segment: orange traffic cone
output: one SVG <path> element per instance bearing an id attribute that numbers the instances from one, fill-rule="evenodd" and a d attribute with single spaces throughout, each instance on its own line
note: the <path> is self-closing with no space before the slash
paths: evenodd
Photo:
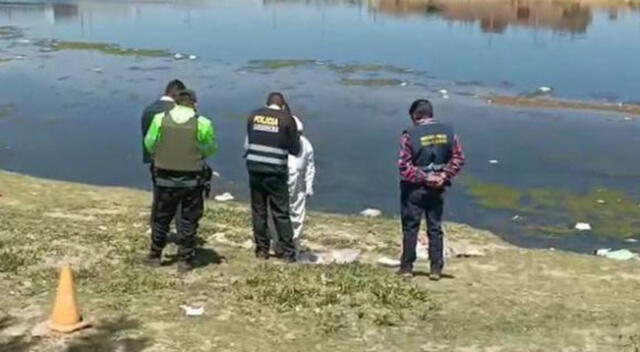
<path id="1" fill-rule="evenodd" d="M 66 333 L 70 333 L 90 326 L 90 323 L 82 319 L 76 299 L 75 286 L 72 272 L 69 266 L 64 266 L 61 271 L 58 288 L 52 314 L 48 324 L 50 329 L 57 332 Z"/>

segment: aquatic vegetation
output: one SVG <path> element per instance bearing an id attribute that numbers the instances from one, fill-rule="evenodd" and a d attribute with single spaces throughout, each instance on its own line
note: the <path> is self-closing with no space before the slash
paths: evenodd
<path id="1" fill-rule="evenodd" d="M 565 100 L 546 98 L 526 97 L 520 96 L 516 97 L 512 96 L 491 96 L 486 98 L 492 104 L 516 107 L 539 108 L 564 109 L 607 111 L 622 113 L 633 115 L 640 115 L 640 105 L 632 104 L 602 102 L 604 103 L 580 101 Z"/>
<path id="2" fill-rule="evenodd" d="M 23 32 L 19 28 L 12 26 L 0 26 L 0 39 L 14 39 L 19 38 L 23 36 Z"/>
<path id="3" fill-rule="evenodd" d="M 339 73 L 344 74 L 349 74 L 367 72 L 379 72 L 401 74 L 406 74 L 415 73 L 411 69 L 399 67 L 391 65 L 373 64 L 344 64 L 344 65 L 332 63 L 328 65 L 329 68 Z"/>
<path id="4" fill-rule="evenodd" d="M 316 60 L 300 59 L 267 59 L 263 60 L 250 60 L 246 66 L 241 69 L 253 71 L 260 70 L 275 70 L 287 68 L 292 68 L 314 64 L 316 63 Z"/>
<path id="5" fill-rule="evenodd" d="M 312 65 L 320 66 L 344 75 L 362 73 L 381 73 L 408 74 L 415 73 L 412 70 L 391 65 L 373 64 L 339 64 L 332 62 L 327 62 L 319 60 L 303 59 L 266 59 L 262 60 L 250 60 L 247 65 L 242 68 L 242 70 L 257 71 L 268 71 Z"/>
<path id="6" fill-rule="evenodd" d="M 509 209 L 518 210 L 521 206 L 521 201 L 523 196 L 523 192 L 517 189 L 498 184 L 485 183 L 466 175 L 461 181 L 473 197 L 477 199 L 478 204 L 488 208 L 497 209 Z"/>
<path id="7" fill-rule="evenodd" d="M 399 86 L 406 82 L 398 79 L 377 78 L 365 79 L 359 79 L 343 78 L 340 83 L 346 86 L 361 86 L 370 87 L 393 86 Z"/>
<path id="8" fill-rule="evenodd" d="M 59 41 L 47 41 L 38 43 L 41 46 L 48 47 L 55 51 L 71 50 L 90 51 L 96 51 L 107 55 L 126 56 L 151 57 L 166 57 L 171 55 L 171 53 L 165 50 L 153 49 L 137 49 L 123 48 L 119 45 L 107 43 L 85 42 Z"/>
<path id="9" fill-rule="evenodd" d="M 0 120 L 7 118 L 15 111 L 15 107 L 13 104 L 9 104 L 7 105 L 0 105 Z"/>
<path id="10" fill-rule="evenodd" d="M 585 193 L 576 193 L 561 189 L 547 188 L 540 188 L 520 189 L 499 184 L 487 183 L 468 176 L 461 180 L 470 195 L 475 198 L 477 203 L 487 208 L 513 211 L 523 215 L 559 218 L 565 220 L 565 227 L 548 227 L 528 224 L 528 228 L 551 234 L 559 234 L 576 233 L 568 228 L 576 222 L 583 221 L 591 223 L 594 232 L 599 235 L 617 237 L 630 237 L 640 233 L 640 203 L 621 190 L 598 188 Z"/>

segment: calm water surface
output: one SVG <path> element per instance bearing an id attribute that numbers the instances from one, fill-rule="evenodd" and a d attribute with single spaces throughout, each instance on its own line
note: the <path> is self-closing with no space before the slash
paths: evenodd
<path id="1" fill-rule="evenodd" d="M 580 195 L 598 188 L 621 189 L 632 202 L 640 199 L 637 186 L 640 168 L 636 151 L 640 145 L 640 123 L 612 113 L 501 108 L 476 97 L 492 93 L 514 94 L 550 85 L 558 97 L 623 102 L 640 101 L 640 11 L 630 7 L 564 6 L 532 2 L 516 6 L 501 2 L 489 3 L 453 1 L 410 6 L 397 1 L 193 1 L 171 2 L 133 2 L 125 1 L 0 3 L 0 25 L 17 26 L 25 32 L 22 38 L 0 39 L 0 59 L 14 59 L 0 64 L 0 167 L 46 177 L 100 184 L 148 187 L 147 173 L 140 164 L 139 115 L 142 108 L 156 97 L 167 80 L 178 76 L 200 92 L 202 113 L 213 117 L 220 133 L 221 153 L 210 162 L 224 176 L 216 188 L 246 197 L 246 179 L 241 150 L 245 113 L 261 104 L 268 90 L 285 90 L 296 112 L 305 118 L 307 133 L 316 146 L 319 171 L 315 209 L 352 212 L 374 206 L 394 215 L 398 209 L 396 157 L 399 133 L 410 123 L 405 112 L 412 99 L 425 96 L 434 100 L 439 118 L 453 123 L 464 141 L 469 162 L 463 180 L 451 191 L 448 218 L 497 231 L 516 244 L 586 251 L 603 245 L 620 246 L 621 242 L 603 237 L 580 235 L 551 236 L 531 225 L 567 227 L 579 219 L 563 216 L 553 207 L 525 218 L 524 223 L 510 220 L 519 210 L 481 207 L 472 191 L 472 182 L 518 189 L 560 189 Z M 74 41 L 114 43 L 129 48 L 150 48 L 197 55 L 196 61 L 169 58 L 140 58 L 83 51 L 44 52 L 33 42 L 40 38 Z M 267 59 L 317 59 L 305 65 L 275 69 L 273 62 L 248 62 Z M 364 69 L 340 70 L 332 65 L 391 65 L 395 68 Z M 379 79 L 397 80 L 403 84 L 378 86 Z M 450 90 L 449 99 L 436 92 L 440 89 Z M 600 231 L 596 235 L 619 235 Z M 497 166 L 487 162 L 497 158 Z"/>

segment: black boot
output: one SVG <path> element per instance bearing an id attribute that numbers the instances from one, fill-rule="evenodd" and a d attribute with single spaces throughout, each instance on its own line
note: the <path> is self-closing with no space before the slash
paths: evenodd
<path id="1" fill-rule="evenodd" d="M 258 250 L 260 251 L 256 251 L 255 255 L 257 259 L 261 260 L 266 261 L 268 260 L 270 256 L 268 251 Z"/>
<path id="2" fill-rule="evenodd" d="M 401 277 L 407 279 L 409 279 L 413 277 L 413 270 L 410 268 L 405 268 L 401 267 L 396 274 Z"/>
<path id="3" fill-rule="evenodd" d="M 162 264 L 162 252 L 151 250 L 144 260 L 144 264 L 150 267 L 155 268 L 160 267 Z"/>
<path id="4" fill-rule="evenodd" d="M 442 271 L 443 265 L 440 263 L 434 263 L 432 262 L 430 266 L 430 272 L 429 279 L 432 281 L 438 281 L 441 279 L 442 275 Z"/>

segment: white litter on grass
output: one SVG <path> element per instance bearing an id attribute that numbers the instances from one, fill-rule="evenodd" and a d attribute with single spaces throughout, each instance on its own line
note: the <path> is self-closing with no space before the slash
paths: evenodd
<path id="1" fill-rule="evenodd" d="M 214 198 L 216 201 L 221 202 L 231 201 L 235 199 L 234 197 L 231 193 L 227 192 L 219 195 L 216 195 Z"/>
<path id="2" fill-rule="evenodd" d="M 521 219 L 521 217 L 522 216 L 516 215 L 512 217 L 512 221 L 517 221 Z"/>
<path id="3" fill-rule="evenodd" d="M 204 313 L 204 307 L 200 306 L 200 307 L 184 305 L 179 306 L 184 310 L 186 316 L 202 316 Z"/>
<path id="4" fill-rule="evenodd" d="M 99 67 L 95 67 L 91 69 L 93 70 L 92 71 L 96 73 L 102 73 L 103 71 L 103 69 Z"/>
<path id="5" fill-rule="evenodd" d="M 395 268 L 400 266 L 400 261 L 396 259 L 394 259 L 387 257 L 382 257 L 377 260 L 377 264 L 382 266 L 387 267 Z"/>
<path id="6" fill-rule="evenodd" d="M 596 201 L 598 202 L 596 203 L 601 204 L 605 204 L 606 203 L 605 200 L 600 199 Z"/>
<path id="7" fill-rule="evenodd" d="M 21 60 L 25 58 L 25 56 L 21 55 L 16 55 L 14 58 L 17 60 Z"/>
<path id="8" fill-rule="evenodd" d="M 592 228 L 590 224 L 588 223 L 579 222 L 573 227 L 577 230 L 582 231 L 588 231 L 592 230 Z"/>
<path id="9" fill-rule="evenodd" d="M 610 249 L 599 249 L 595 251 L 595 255 L 598 256 L 604 257 L 609 259 L 625 261 L 627 260 L 638 259 L 638 254 L 625 249 L 613 251 Z"/>
<path id="10" fill-rule="evenodd" d="M 189 55 L 189 60 L 197 60 L 198 57 L 195 55 Z"/>
<path id="11" fill-rule="evenodd" d="M 637 239 L 633 238 L 629 238 L 625 240 L 625 242 L 630 243 L 637 243 L 638 241 Z"/>
<path id="12" fill-rule="evenodd" d="M 408 85 L 408 83 L 407 82 L 403 82 L 399 85 L 403 87 L 404 87 Z"/>
<path id="13" fill-rule="evenodd" d="M 332 250 L 328 252 L 320 253 L 315 253 L 309 254 L 314 257 L 312 261 L 308 262 L 308 264 L 328 265 L 331 264 L 347 264 L 351 263 L 358 262 L 361 256 L 362 252 L 356 249 L 340 249 L 336 250 Z"/>
<path id="14" fill-rule="evenodd" d="M 429 258 L 429 248 L 428 244 L 424 244 L 419 242 L 416 247 L 416 255 L 418 260 L 428 260 Z"/>
<path id="15" fill-rule="evenodd" d="M 179 60 L 183 59 L 184 57 L 181 53 L 177 53 L 174 55 L 174 59 Z"/>
<path id="16" fill-rule="evenodd" d="M 488 163 L 493 164 L 498 164 L 499 162 L 498 160 L 494 159 L 488 161 L 490 162 Z"/>
<path id="17" fill-rule="evenodd" d="M 438 93 L 444 96 L 447 95 L 448 95 L 449 91 L 448 93 L 448 90 L 444 89 L 440 89 L 439 91 L 438 89 Z"/>
<path id="18" fill-rule="evenodd" d="M 333 250 L 327 254 L 323 259 L 326 264 L 345 264 L 357 262 L 360 258 L 361 254 L 361 250 L 351 249 L 341 249 L 339 250 Z"/>
<path id="19" fill-rule="evenodd" d="M 544 86 L 538 88 L 538 91 L 542 93 L 549 93 L 553 91 L 554 90 L 550 87 Z"/>
<path id="20" fill-rule="evenodd" d="M 364 210 L 360 213 L 361 216 L 368 217 L 379 217 L 381 214 L 382 216 L 382 211 L 377 209 L 369 208 Z"/>

